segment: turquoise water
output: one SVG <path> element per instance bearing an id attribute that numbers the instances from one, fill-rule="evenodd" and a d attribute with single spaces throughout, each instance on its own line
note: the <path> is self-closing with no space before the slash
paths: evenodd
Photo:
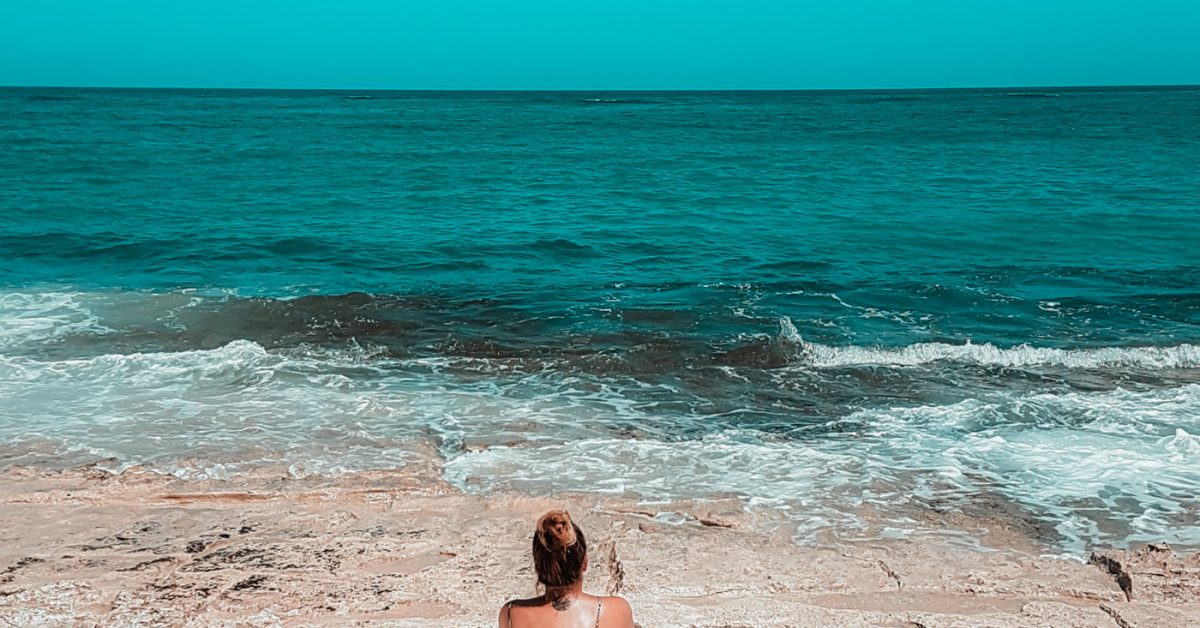
<path id="1" fill-rule="evenodd" d="M 304 92 L 6 89 L 0 99 L 0 465 L 102 463 L 115 470 L 137 464 L 186 477 L 218 477 L 284 467 L 295 475 L 402 466 L 434 454 L 448 479 L 469 490 L 629 492 L 651 500 L 733 494 L 796 518 L 801 541 L 823 533 L 871 536 L 883 525 L 862 515 L 870 509 L 893 531 L 920 530 L 921 511 L 977 513 L 1000 504 L 1066 550 L 1155 539 L 1200 545 L 1200 246 L 1200 88 L 856 92 L 586 93 Z"/>

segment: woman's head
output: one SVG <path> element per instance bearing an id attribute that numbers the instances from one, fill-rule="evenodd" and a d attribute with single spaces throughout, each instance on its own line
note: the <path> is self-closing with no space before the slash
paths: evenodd
<path id="1" fill-rule="evenodd" d="M 585 538 L 581 529 L 573 523 L 568 512 L 561 510 L 548 512 L 539 519 L 532 541 L 532 550 L 535 568 L 539 582 L 549 590 L 571 586 L 580 581 L 587 565 L 587 551 Z"/>

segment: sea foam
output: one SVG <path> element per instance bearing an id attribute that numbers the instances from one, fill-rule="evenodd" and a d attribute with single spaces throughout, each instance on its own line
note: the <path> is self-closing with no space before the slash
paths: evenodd
<path id="1" fill-rule="evenodd" d="M 1145 369 L 1177 369 L 1200 368 L 1200 346 L 1191 344 L 1156 347 L 1105 347 L 1070 349 L 1039 347 L 1026 344 L 1004 348 L 988 343 L 979 344 L 919 343 L 900 347 L 832 346 L 804 341 L 791 320 L 785 317 L 780 322 L 782 340 L 795 346 L 802 363 L 813 367 L 830 368 L 857 366 L 890 366 L 901 367 L 926 365 L 941 362 L 951 362 L 1004 367 L 1057 366 L 1070 368 L 1095 369 L 1110 367 L 1131 367 Z"/>
<path id="2" fill-rule="evenodd" d="M 1179 525 L 1197 514 L 1194 489 L 1200 485 L 1200 448 L 1193 434 L 1200 433 L 1200 384 L 1181 388 L 1137 393 L 997 395 L 950 404 L 860 410 L 841 420 L 847 427 L 840 438 L 794 439 L 748 430 L 727 431 L 692 440 L 591 439 L 504 444 L 459 454 L 446 463 L 446 477 L 467 490 L 632 492 L 652 501 L 735 494 L 790 514 L 798 520 L 800 536 L 860 529 L 870 524 L 858 514 L 863 507 L 915 512 L 935 501 L 942 508 L 970 511 L 972 500 L 1001 498 L 1024 507 L 1051 528 L 1062 546 L 1080 554 L 1093 544 L 1124 541 L 1112 524 L 1122 522 L 1129 539 L 1200 544 L 1198 528 Z"/>

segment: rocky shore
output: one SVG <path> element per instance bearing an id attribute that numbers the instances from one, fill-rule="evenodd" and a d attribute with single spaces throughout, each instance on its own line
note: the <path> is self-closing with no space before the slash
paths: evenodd
<path id="1" fill-rule="evenodd" d="M 585 495 L 550 499 L 510 495 L 483 497 L 463 494 L 421 472 L 363 473 L 328 479 L 250 478 L 218 482 L 185 481 L 132 469 L 118 476 L 91 468 L 54 471 L 12 468 L 0 474 L 0 623 L 6 626 L 108 625 L 253 626 L 351 624 L 378 626 L 492 626 L 501 602 L 531 593 L 534 584 L 528 558 L 528 534 L 537 515 L 551 507 L 567 506 L 588 534 L 592 556 L 587 589 L 628 597 L 640 627 L 881 626 L 909 627 L 994 626 L 1200 626 L 1200 554 L 1181 555 L 1159 544 L 1128 551 L 1097 549 L 1090 562 L 1054 557 L 1014 536 L 984 549 L 934 537 L 807 546 L 794 544 L 783 525 L 765 525 L 761 517 L 730 501 L 647 506 L 628 500 Z"/>

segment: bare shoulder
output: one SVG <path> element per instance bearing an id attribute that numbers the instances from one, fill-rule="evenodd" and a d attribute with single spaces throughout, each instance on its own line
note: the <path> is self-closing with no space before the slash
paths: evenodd
<path id="1" fill-rule="evenodd" d="M 509 628 L 511 624 L 511 618 L 514 607 L 520 608 L 534 605 L 536 598 L 529 599 L 514 599 L 509 601 L 502 605 L 499 611 L 498 620 L 499 628 Z"/>
<path id="2" fill-rule="evenodd" d="M 601 624 L 602 628 L 634 628 L 631 605 L 623 598 L 616 596 L 601 597 L 602 607 L 602 619 Z"/>
<path id="3" fill-rule="evenodd" d="M 520 599 L 514 599 L 507 602 L 500 608 L 498 619 L 500 628 L 509 628 L 511 619 L 514 614 L 520 616 L 528 613 L 528 608 L 541 606 L 545 604 L 544 598 L 540 597 Z"/>

